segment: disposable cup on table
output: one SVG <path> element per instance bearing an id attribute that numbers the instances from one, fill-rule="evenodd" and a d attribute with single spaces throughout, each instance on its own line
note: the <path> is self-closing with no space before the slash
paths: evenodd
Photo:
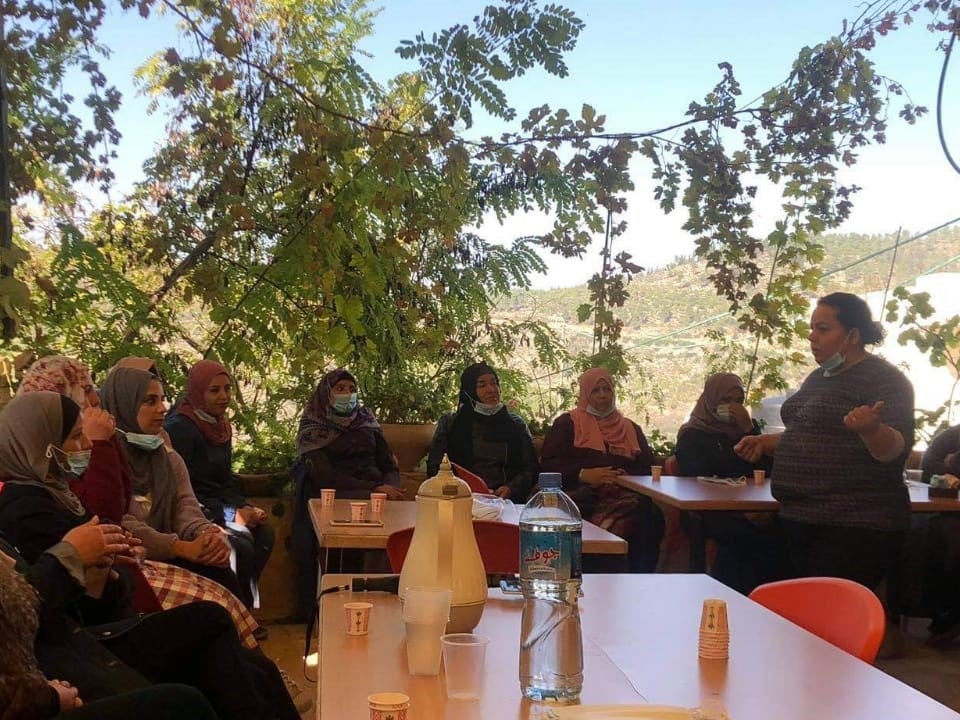
<path id="1" fill-rule="evenodd" d="M 653 481 L 660 481 L 662 472 L 662 466 L 651 466 L 651 476 Z"/>
<path id="2" fill-rule="evenodd" d="M 765 470 L 759 469 L 753 471 L 754 484 L 761 485 L 765 482 L 766 476 Z"/>
<path id="3" fill-rule="evenodd" d="M 370 623 L 370 617 L 373 604 L 366 602 L 350 602 L 344 604 L 346 631 L 347 635 L 359 636 L 368 634 Z"/>
<path id="4" fill-rule="evenodd" d="M 442 655 L 442 645 L 441 638 L 444 634 L 447 620 L 443 619 L 432 623 L 405 622 L 408 672 L 412 675 L 429 676 L 435 676 L 439 674 Z"/>
<path id="5" fill-rule="evenodd" d="M 411 586 L 404 589 L 403 602 L 403 621 L 423 624 L 446 623 L 449 619 L 452 591 L 448 588 L 443 588 L 419 586 Z"/>
<path id="6" fill-rule="evenodd" d="M 351 516 L 351 522 L 364 522 L 366 519 L 368 503 L 364 502 L 350 502 Z"/>
<path id="7" fill-rule="evenodd" d="M 320 490 L 321 507 L 326 508 L 332 508 L 334 504 L 336 489 L 325 488 Z"/>
<path id="8" fill-rule="evenodd" d="M 410 702 L 410 698 L 405 694 L 397 692 L 383 692 L 369 695 L 367 699 L 368 703 L 370 720 L 406 720 Z"/>
<path id="9" fill-rule="evenodd" d="M 373 516 L 380 516 L 383 512 L 387 498 L 387 493 L 375 492 L 370 494 L 370 511 Z"/>
<path id="10" fill-rule="evenodd" d="M 442 637 L 444 666 L 447 697 L 454 700 L 472 700 L 479 699 L 483 687 L 485 655 L 489 639 L 480 635 L 469 633 L 446 634 Z"/>

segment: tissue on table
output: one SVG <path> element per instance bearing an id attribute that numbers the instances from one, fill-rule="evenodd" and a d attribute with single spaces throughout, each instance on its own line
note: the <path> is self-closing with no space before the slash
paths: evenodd
<path id="1" fill-rule="evenodd" d="M 473 493 L 472 518 L 482 520 L 495 520 L 499 519 L 503 512 L 506 505 L 506 500 L 495 495 Z"/>

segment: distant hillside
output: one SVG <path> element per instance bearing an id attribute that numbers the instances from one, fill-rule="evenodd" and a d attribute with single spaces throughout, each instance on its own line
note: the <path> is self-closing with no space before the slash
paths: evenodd
<path id="1" fill-rule="evenodd" d="M 726 312 L 728 306 L 709 283 L 703 262 L 681 257 L 668 266 L 636 277 L 629 285 L 630 299 L 618 313 L 625 323 L 624 345 L 634 348 L 638 371 L 628 384 L 624 405 L 644 420 L 649 412 L 649 423 L 672 437 L 694 403 L 707 371 L 706 354 L 713 349 L 705 334 L 708 329 L 722 329 L 726 336 L 735 339 L 740 332 L 730 316 L 696 327 L 689 327 Z M 861 294 L 885 289 L 894 252 L 880 252 L 896 243 L 896 233 L 882 235 L 834 234 L 823 237 L 825 251 L 823 293 L 840 290 Z M 577 306 L 588 301 L 588 289 L 583 285 L 572 288 L 519 292 L 500 304 L 499 312 L 515 316 L 534 316 L 550 323 L 573 351 L 590 347 L 592 325 L 577 323 Z M 955 226 L 913 241 L 906 232 L 902 235 L 894 266 L 891 289 L 929 271 L 960 272 L 960 227 Z M 571 377 L 545 377 L 544 386 L 569 385 Z M 810 370 L 809 366 L 798 373 L 798 378 Z M 857 262 L 874 254 L 878 255 L 864 262 Z"/>

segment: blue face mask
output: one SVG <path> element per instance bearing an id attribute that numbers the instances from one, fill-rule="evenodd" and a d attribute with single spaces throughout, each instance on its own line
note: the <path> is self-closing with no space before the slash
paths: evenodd
<path id="1" fill-rule="evenodd" d="M 845 363 L 846 359 L 842 352 L 846 343 L 849 338 L 850 333 L 848 332 L 847 336 L 836 353 L 827 358 L 819 364 L 823 372 L 824 377 L 830 377 L 835 374 Z"/>
<path id="2" fill-rule="evenodd" d="M 358 398 L 357 393 L 350 393 L 352 394 L 333 395 L 331 405 L 335 413 L 342 415 L 348 415 L 352 413 L 357 406 L 358 402 Z"/>
<path id="3" fill-rule="evenodd" d="M 586 410 L 587 413 L 593 416 L 601 419 L 607 417 L 613 413 L 616 409 L 615 403 L 610 406 L 606 411 L 600 411 L 588 404 Z"/>
<path id="4" fill-rule="evenodd" d="M 503 402 L 491 403 L 483 403 L 478 401 L 474 401 L 473 408 L 476 413 L 486 416 L 492 416 L 501 410 L 504 406 Z"/>
<path id="5" fill-rule="evenodd" d="M 117 432 L 123 434 L 129 444 L 141 449 L 149 451 L 154 451 L 160 448 L 164 443 L 163 438 L 158 435 L 139 433 L 127 432 L 117 428 Z"/>
<path id="6" fill-rule="evenodd" d="M 92 450 L 67 452 L 51 444 L 47 449 L 46 456 L 55 460 L 55 461 L 62 471 L 72 474 L 78 477 L 82 475 L 89 465 Z M 60 460 L 61 454 L 66 460 L 66 467 Z"/>

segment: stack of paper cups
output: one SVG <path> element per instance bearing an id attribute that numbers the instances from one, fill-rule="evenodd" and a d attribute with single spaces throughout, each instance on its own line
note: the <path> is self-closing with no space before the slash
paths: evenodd
<path id="1" fill-rule="evenodd" d="M 699 657 L 703 659 L 716 660 L 726 660 L 729 656 L 729 630 L 727 614 L 727 607 L 725 601 L 718 599 L 708 599 L 703 602 L 699 636 Z"/>

